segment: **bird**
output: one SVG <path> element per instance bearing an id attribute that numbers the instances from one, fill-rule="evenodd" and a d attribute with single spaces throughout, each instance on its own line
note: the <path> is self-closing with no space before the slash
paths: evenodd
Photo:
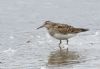
<path id="1" fill-rule="evenodd" d="M 61 46 L 60 46 L 62 42 L 62 40 L 66 40 L 67 42 L 67 46 L 69 43 L 69 39 L 75 36 L 79 33 L 81 32 L 85 32 L 89 30 L 89 29 L 82 28 L 78 28 L 67 24 L 58 23 L 50 21 L 46 21 L 42 24 L 44 25 L 42 25 L 36 29 L 39 29 L 45 27 L 48 31 L 49 34 L 53 37 L 59 40 L 60 40 L 59 45 L 59 46 L 61 50 Z"/>

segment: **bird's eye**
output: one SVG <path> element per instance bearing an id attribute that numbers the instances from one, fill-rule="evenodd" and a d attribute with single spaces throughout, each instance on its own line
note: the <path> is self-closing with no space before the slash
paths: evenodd
<path id="1" fill-rule="evenodd" d="M 45 24 L 47 24 L 51 21 L 45 21 Z"/>
<path id="2" fill-rule="evenodd" d="M 45 26 L 47 24 L 49 24 L 45 22 Z"/>

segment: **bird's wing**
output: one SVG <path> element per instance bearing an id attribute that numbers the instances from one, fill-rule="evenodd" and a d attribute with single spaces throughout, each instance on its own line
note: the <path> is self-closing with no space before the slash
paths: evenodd
<path id="1" fill-rule="evenodd" d="M 59 24 L 61 25 L 56 25 L 55 28 L 55 30 L 59 33 L 65 34 L 70 33 L 76 33 L 80 32 L 80 30 L 76 28 L 75 28 L 72 26 L 65 24 Z"/>

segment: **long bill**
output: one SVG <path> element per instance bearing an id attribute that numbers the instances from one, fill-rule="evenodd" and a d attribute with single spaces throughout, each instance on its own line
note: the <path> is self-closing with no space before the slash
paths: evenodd
<path id="1" fill-rule="evenodd" d="M 43 25 L 37 28 L 38 29 L 43 28 L 45 26 Z"/>

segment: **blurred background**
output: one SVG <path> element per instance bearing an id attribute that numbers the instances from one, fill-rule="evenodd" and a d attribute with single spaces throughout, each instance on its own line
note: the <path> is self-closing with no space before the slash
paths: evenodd
<path id="1" fill-rule="evenodd" d="M 0 69 L 46 69 L 100 69 L 100 54 L 99 56 L 100 48 L 100 22 L 100 1 L 98 0 L 0 0 Z M 91 30 L 85 33 L 81 33 L 77 36 L 71 39 L 70 38 L 69 47 L 69 52 L 66 56 L 65 51 L 61 53 L 64 55 L 60 55 L 59 50 L 58 43 L 59 41 L 55 39 L 48 35 L 47 31 L 44 29 L 36 30 L 36 28 L 43 24 L 44 20 L 45 22 L 46 20 L 50 20 L 50 21 L 68 24 L 73 26 L 78 27 L 88 28 Z"/>

